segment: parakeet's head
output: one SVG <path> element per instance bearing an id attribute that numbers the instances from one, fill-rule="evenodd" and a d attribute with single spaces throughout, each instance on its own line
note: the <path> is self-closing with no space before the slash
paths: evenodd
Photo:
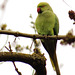
<path id="1" fill-rule="evenodd" d="M 37 8 L 37 12 L 40 13 L 41 13 L 47 10 L 53 11 L 49 4 L 45 2 L 42 2 L 38 4 Z"/>

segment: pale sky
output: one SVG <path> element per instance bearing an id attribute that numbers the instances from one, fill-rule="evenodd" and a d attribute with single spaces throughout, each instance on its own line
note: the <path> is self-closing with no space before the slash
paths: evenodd
<path id="1" fill-rule="evenodd" d="M 12 29 L 13 31 L 17 31 L 25 33 L 34 34 L 34 30 L 30 27 L 31 25 L 31 23 L 29 22 L 34 21 L 34 23 L 37 16 L 37 11 L 36 11 L 37 9 L 36 8 L 38 3 L 41 2 L 48 2 L 52 8 L 54 12 L 55 12 L 59 19 L 60 27 L 59 31 L 59 35 L 64 35 L 70 30 L 73 28 L 74 31 L 75 29 L 75 28 L 73 24 L 73 21 L 69 19 L 68 15 L 68 11 L 71 10 L 75 10 L 75 4 L 74 0 L 65 0 L 65 1 L 67 4 L 64 3 L 63 0 L 25 0 L 27 1 L 23 0 L 8 0 L 7 4 L 6 5 L 5 11 L 3 17 L 3 18 L 0 22 L 0 24 L 2 24 L 6 23 L 7 25 L 7 29 Z M 75 75 L 74 66 L 75 68 L 75 48 L 71 48 L 73 47 L 68 45 L 67 46 L 63 46 L 59 44 L 61 42 L 59 41 L 58 40 L 57 49 L 57 55 L 60 69 L 61 73 L 61 75 Z M 5 75 L 19 75 L 16 72 L 12 63 L 6 63 L 6 62 L 0 65 L 0 74 Z M 16 63 L 17 66 L 19 70 L 22 74 L 23 75 L 31 75 L 33 70 L 29 65 L 22 63 L 18 62 L 20 63 Z M 49 59 L 47 52 L 45 51 L 42 45 L 41 45 L 42 47 L 41 47 L 43 51 L 41 52 L 44 53 L 46 54 L 44 55 L 48 58 L 47 61 L 47 75 L 56 75 L 55 72 L 54 72 Z M 31 46 L 29 45 L 31 45 L 31 40 L 29 39 L 25 38 L 23 38 L 19 40 L 20 44 L 27 45 Z M 0 16 L 2 15 L 2 11 L 0 8 Z M 30 16 L 31 13 L 33 18 L 32 20 L 29 16 Z M 4 0 L 0 0 L 1 3 Z M 28 42 L 29 40 L 30 40 L 30 42 Z M 13 38 L 12 36 L 11 38 Z M 2 43 L 1 44 L 2 46 Z"/>

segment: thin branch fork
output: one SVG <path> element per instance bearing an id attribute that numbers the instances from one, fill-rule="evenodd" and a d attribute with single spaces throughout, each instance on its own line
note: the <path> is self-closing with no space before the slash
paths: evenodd
<path id="1" fill-rule="evenodd" d="M 36 34 L 29 34 L 23 33 L 16 31 L 17 32 L 13 31 L 1 30 L 0 29 L 0 34 L 12 35 L 18 37 L 24 37 L 36 39 L 58 39 L 56 40 L 65 39 L 75 39 L 75 36 L 71 36 L 71 37 L 64 35 L 59 35 L 55 36 L 57 35 L 51 36 L 42 35 L 44 36 Z"/>

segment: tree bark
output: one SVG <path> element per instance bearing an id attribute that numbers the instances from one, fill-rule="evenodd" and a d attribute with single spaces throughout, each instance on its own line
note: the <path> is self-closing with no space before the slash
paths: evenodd
<path id="1" fill-rule="evenodd" d="M 45 68 L 46 63 L 46 59 L 43 54 L 39 54 L 33 53 L 32 55 L 28 54 L 21 53 L 11 52 L 13 53 L 9 52 L 0 52 L 0 62 L 3 61 L 13 61 L 26 63 L 32 66 L 36 71 L 35 75 L 46 75 L 46 66 Z"/>

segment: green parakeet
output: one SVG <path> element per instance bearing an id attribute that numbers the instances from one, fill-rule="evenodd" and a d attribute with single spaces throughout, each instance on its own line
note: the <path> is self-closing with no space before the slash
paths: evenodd
<path id="1" fill-rule="evenodd" d="M 38 34 L 43 35 L 48 35 L 53 36 L 54 35 L 58 35 L 59 29 L 59 22 L 57 17 L 48 3 L 44 2 L 42 2 L 38 4 L 37 9 L 38 15 L 35 22 L 35 26 L 38 33 Z M 60 75 L 60 72 L 57 59 L 56 52 L 56 48 L 57 40 L 43 39 L 41 39 L 41 41 L 44 47 L 48 53 L 50 57 L 51 62 L 54 70 L 56 71 L 57 75 Z"/>

